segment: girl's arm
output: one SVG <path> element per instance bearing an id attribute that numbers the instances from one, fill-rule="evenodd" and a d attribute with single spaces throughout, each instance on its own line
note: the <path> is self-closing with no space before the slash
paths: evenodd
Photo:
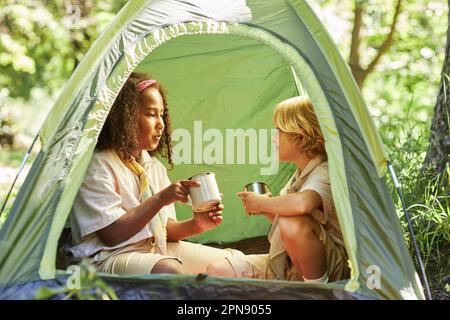
<path id="1" fill-rule="evenodd" d="M 140 205 L 122 215 L 122 216 L 111 224 L 97 231 L 99 238 L 108 246 L 112 247 L 130 238 L 140 231 L 161 209 L 164 205 L 160 194 L 156 194 L 146 200 Z"/>
<path id="2" fill-rule="evenodd" d="M 314 210 L 322 207 L 322 201 L 320 195 L 316 192 L 312 190 L 306 190 L 302 192 L 291 193 L 286 195 L 274 197 L 268 197 L 257 194 L 253 192 L 241 192 L 237 194 L 242 199 L 245 210 L 250 213 L 264 213 L 285 216 L 293 216 L 312 213 Z"/>
<path id="3" fill-rule="evenodd" d="M 195 224 L 194 219 L 190 219 L 182 221 L 174 221 L 173 219 L 169 219 L 166 226 L 167 232 L 167 241 L 178 241 L 200 233 L 203 231 Z"/>
<path id="4" fill-rule="evenodd" d="M 111 224 L 97 231 L 99 238 L 108 246 L 112 247 L 122 242 L 127 240 L 139 232 L 161 209 L 163 207 L 176 201 L 187 202 L 188 187 L 193 186 L 197 186 L 201 185 L 197 181 L 182 180 L 172 184 L 158 193 L 145 200 L 138 206 L 127 212 Z"/>
<path id="5" fill-rule="evenodd" d="M 219 225 L 223 221 L 222 211 L 225 207 L 221 204 L 214 207 L 209 211 L 203 212 L 193 212 L 193 218 L 187 220 L 181 221 L 176 221 L 169 219 L 166 227 L 167 231 L 167 241 L 178 241 L 189 237 L 206 231 Z"/>

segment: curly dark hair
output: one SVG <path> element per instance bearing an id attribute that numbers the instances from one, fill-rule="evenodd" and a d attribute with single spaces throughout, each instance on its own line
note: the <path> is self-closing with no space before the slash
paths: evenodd
<path id="1" fill-rule="evenodd" d="M 134 149 L 138 143 L 137 134 L 140 113 L 143 105 L 143 98 L 142 93 L 137 90 L 137 85 L 140 81 L 151 79 L 148 74 L 132 72 L 115 100 L 99 136 L 96 149 L 101 150 L 113 149 L 125 160 L 130 160 Z M 162 98 L 164 107 L 165 108 L 163 118 L 165 127 L 158 147 L 152 151 L 148 151 L 150 155 L 154 156 L 158 154 L 167 159 L 171 167 L 173 166 L 172 158 L 171 131 L 171 122 L 170 120 L 167 99 L 165 91 L 159 82 L 155 82 L 150 87 L 158 90 Z"/>

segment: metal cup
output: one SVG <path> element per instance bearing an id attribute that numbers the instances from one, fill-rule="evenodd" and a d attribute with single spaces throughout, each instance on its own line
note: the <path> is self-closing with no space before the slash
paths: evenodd
<path id="1" fill-rule="evenodd" d="M 269 193 L 271 193 L 267 184 L 261 181 L 255 181 L 257 182 L 252 182 L 246 185 L 243 189 L 243 191 L 248 192 L 254 192 L 263 195 Z M 248 213 L 248 215 L 253 215 L 253 213 Z"/>
<path id="2" fill-rule="evenodd" d="M 252 182 L 248 184 L 244 187 L 243 191 L 248 192 L 255 192 L 262 195 L 262 194 L 271 193 L 267 184 L 261 181 L 255 181 L 257 182 Z"/>
<path id="3" fill-rule="evenodd" d="M 221 197 L 219 189 L 215 178 L 215 174 L 211 172 L 206 172 L 190 177 L 189 180 L 197 181 L 201 183 L 201 187 L 189 187 L 189 193 L 190 203 L 192 207 L 195 212 L 201 212 L 206 211 L 217 205 L 221 203 Z"/>

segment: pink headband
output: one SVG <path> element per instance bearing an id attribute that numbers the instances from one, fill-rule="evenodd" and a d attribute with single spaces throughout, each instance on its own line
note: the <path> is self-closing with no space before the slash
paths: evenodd
<path id="1" fill-rule="evenodd" d="M 157 82 L 156 80 L 150 79 L 148 80 L 144 80 L 138 83 L 137 85 L 137 89 L 138 91 L 142 91 L 153 84 Z"/>

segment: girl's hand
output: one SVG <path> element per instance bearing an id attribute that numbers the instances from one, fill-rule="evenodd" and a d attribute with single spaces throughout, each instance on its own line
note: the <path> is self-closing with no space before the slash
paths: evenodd
<path id="1" fill-rule="evenodd" d="M 262 213 L 263 209 L 262 207 L 264 199 L 271 196 L 270 194 L 261 195 L 257 193 L 253 192 L 238 192 L 236 196 L 240 197 L 243 203 L 243 206 L 245 210 L 247 215 Z"/>
<path id="2" fill-rule="evenodd" d="M 198 187 L 201 185 L 200 182 L 191 180 L 180 180 L 173 183 L 169 186 L 158 193 L 164 206 L 169 205 L 177 201 L 184 203 L 188 202 L 189 187 Z"/>
<path id="3" fill-rule="evenodd" d="M 201 212 L 193 211 L 193 219 L 195 224 L 198 229 L 202 232 L 209 230 L 217 226 L 221 223 L 223 219 L 222 212 L 224 208 L 223 204 L 219 204 L 207 211 Z"/>

